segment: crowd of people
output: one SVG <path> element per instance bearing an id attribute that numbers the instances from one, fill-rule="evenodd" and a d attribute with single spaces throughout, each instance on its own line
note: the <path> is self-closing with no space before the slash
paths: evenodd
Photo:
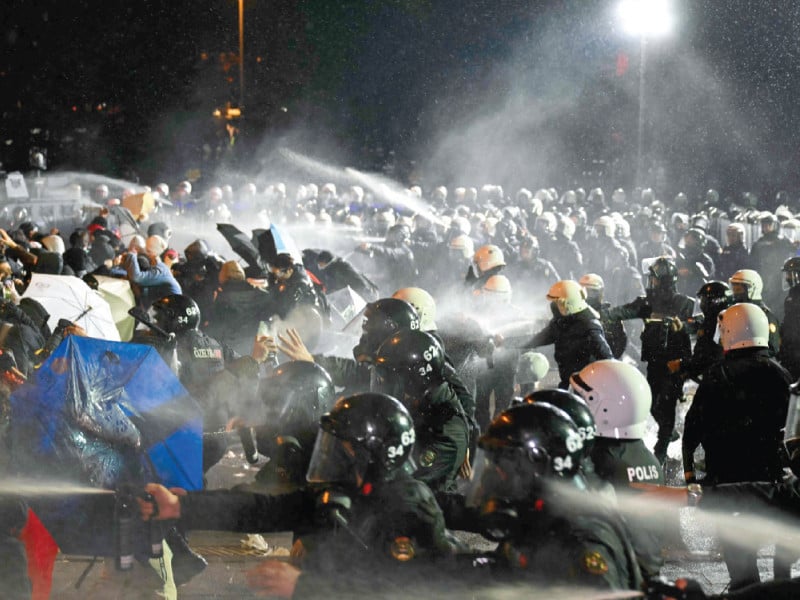
<path id="1" fill-rule="evenodd" d="M 10 398 L 20 385 L 35 385 L 39 368 L 65 335 L 86 335 L 76 323 L 52 332 L 45 309 L 23 292 L 34 273 L 75 276 L 96 288 L 99 276 L 128 280 L 133 291 L 140 325 L 130 342 L 153 345 L 203 410 L 203 472 L 221 460 L 237 432 L 248 459 L 270 458 L 253 483 L 234 490 L 172 491 L 156 482 L 136 481 L 151 497 L 140 502 L 143 519 L 168 520 L 175 578 L 181 584 L 202 571 L 205 563 L 186 543 L 184 532 L 196 528 L 250 532 L 293 531 L 295 541 L 290 562 L 266 561 L 249 575 L 256 592 L 281 596 L 375 595 L 375 584 L 424 595 L 433 581 L 453 595 L 504 584 L 560 584 L 705 598 L 699 586 L 682 584 L 668 593 L 654 584 L 675 521 L 620 512 L 617 497 L 647 497 L 642 484 L 664 485 L 667 461 L 682 461 L 686 490 L 712 498 L 736 497 L 735 511 L 778 514 L 797 512 L 800 423 L 791 386 L 800 376 L 800 206 L 784 192 L 768 204 L 747 193 L 740 200 L 722 199 L 715 189 L 692 201 L 684 193 L 664 202 L 651 188 L 625 192 L 544 189 L 507 194 L 501 186 L 396 190 L 326 185 L 214 187 L 198 198 L 184 181 L 171 193 L 164 183 L 151 189 L 155 211 L 136 220 L 101 185 L 93 195 L 104 208 L 71 233 L 28 221 L 0 230 L 3 440 L 14 430 Z M 720 532 L 720 543 L 731 579 L 729 598 L 792 597 L 791 569 L 800 549 L 784 543 L 775 552 L 775 583 L 760 589 L 756 542 Z M 477 555 L 452 530 L 477 532 L 498 543 L 495 551 Z M 217 222 L 227 244 L 204 234 L 179 251 L 174 242 Z M 698 385 L 682 429 L 676 423 L 676 409 L 691 381 Z M 11 545 L 21 522 L 18 502 L 2 524 Z M 274 231 L 292 232 L 301 243 L 297 250 L 276 243 Z M 658 429 L 653 448 L 644 443 L 651 415 Z M 349 332 L 350 307 L 361 333 Z M 235 227 L 259 226 L 250 237 Z M 680 438 L 680 455 L 667 451 Z"/>

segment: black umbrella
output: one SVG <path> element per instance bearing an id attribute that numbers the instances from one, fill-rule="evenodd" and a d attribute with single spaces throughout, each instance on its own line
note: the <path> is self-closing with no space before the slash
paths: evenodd
<path id="1" fill-rule="evenodd" d="M 259 254 L 259 250 L 248 237 L 247 235 L 231 224 L 221 223 L 217 223 L 217 229 L 230 245 L 233 251 L 244 259 L 248 266 L 254 268 L 261 270 L 262 266 Z"/>

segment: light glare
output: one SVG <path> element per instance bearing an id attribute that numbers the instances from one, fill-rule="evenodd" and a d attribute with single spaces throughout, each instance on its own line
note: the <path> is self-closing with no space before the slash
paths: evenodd
<path id="1" fill-rule="evenodd" d="M 673 19 L 672 8 L 670 0 L 621 0 L 618 9 L 622 28 L 626 33 L 637 36 L 654 37 L 667 35 L 673 29 Z"/>

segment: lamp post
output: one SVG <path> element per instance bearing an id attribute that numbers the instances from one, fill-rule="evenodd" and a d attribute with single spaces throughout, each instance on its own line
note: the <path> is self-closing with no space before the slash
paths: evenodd
<path id="1" fill-rule="evenodd" d="M 640 42 L 639 83 L 636 170 L 635 185 L 640 188 L 642 184 L 643 154 L 643 141 L 646 111 L 646 70 L 647 48 L 648 39 L 655 37 L 661 37 L 670 33 L 673 26 L 672 6 L 670 0 L 621 0 L 618 9 L 619 16 L 622 28 L 626 33 L 637 36 Z"/>
<path id="2" fill-rule="evenodd" d="M 239 38 L 239 81 L 240 85 L 239 96 L 239 108 L 241 109 L 243 105 L 244 95 L 244 0 L 238 0 L 238 16 Z"/>

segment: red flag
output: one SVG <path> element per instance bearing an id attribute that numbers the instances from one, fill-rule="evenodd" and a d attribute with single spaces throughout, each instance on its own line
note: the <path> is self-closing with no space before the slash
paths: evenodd
<path id="1" fill-rule="evenodd" d="M 32 600 L 49 600 L 52 584 L 52 578 L 58 547 L 55 541 L 45 527 L 32 510 L 29 509 L 27 522 L 20 535 L 20 539 L 25 545 L 28 564 L 28 573 L 32 587 Z"/>

